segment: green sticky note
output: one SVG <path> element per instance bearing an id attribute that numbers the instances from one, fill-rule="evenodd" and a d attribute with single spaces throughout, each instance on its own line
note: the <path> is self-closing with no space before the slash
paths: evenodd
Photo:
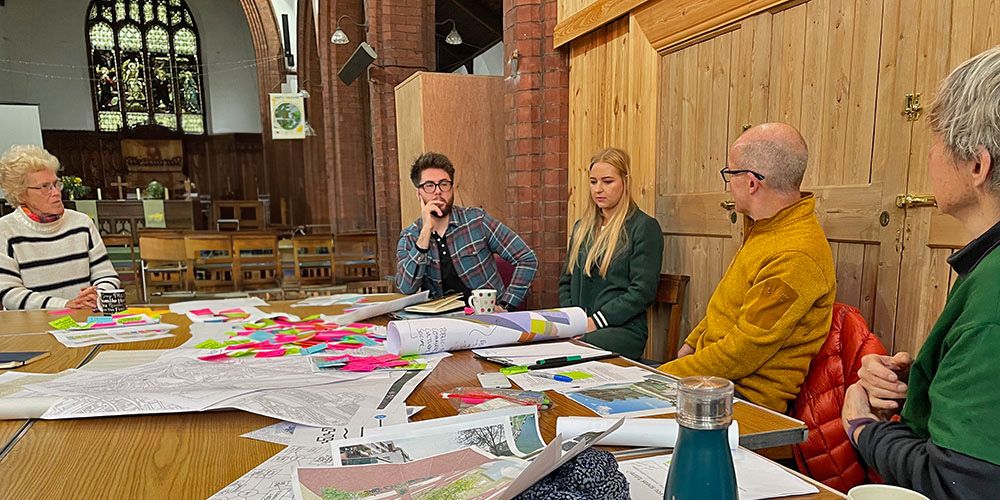
<path id="1" fill-rule="evenodd" d="M 581 380 L 588 379 L 594 376 L 586 372 L 576 371 L 568 371 L 566 372 L 559 372 L 558 375 L 563 375 L 571 378 L 574 380 Z"/>
<path id="2" fill-rule="evenodd" d="M 413 371 L 423 370 L 427 368 L 427 363 L 412 363 L 412 362 L 407 365 L 400 366 L 387 368 L 390 370 L 394 370 Z"/>
<path id="3" fill-rule="evenodd" d="M 144 318 L 141 316 L 127 316 L 116 319 L 117 323 L 122 324 L 126 324 L 140 322 L 144 321 Z"/>
<path id="4" fill-rule="evenodd" d="M 240 357 L 250 355 L 251 355 L 255 352 L 251 349 L 245 349 L 243 350 L 235 350 L 229 353 L 229 357 Z"/>
<path id="5" fill-rule="evenodd" d="M 511 366 L 509 367 L 505 367 L 500 370 L 501 373 L 505 375 L 512 375 L 517 374 L 524 373 L 528 372 L 528 367 L 524 366 Z"/>
<path id="6" fill-rule="evenodd" d="M 310 321 L 322 318 L 320 314 L 313 314 L 315 315 L 311 315 L 304 318 L 303 321 Z"/>
<path id="7" fill-rule="evenodd" d="M 290 347 L 286 348 L 285 353 L 286 355 L 299 354 L 301 349 L 298 347 Z"/>
<path id="8" fill-rule="evenodd" d="M 401 360 L 412 361 L 418 359 L 422 355 L 416 354 L 412 354 L 414 355 L 410 355 L 402 356 L 400 358 Z"/>
<path id="9" fill-rule="evenodd" d="M 59 330 L 64 330 L 75 327 L 79 326 L 76 320 L 69 316 L 68 315 L 49 322 L 49 325 Z"/>
<path id="10" fill-rule="evenodd" d="M 208 339 L 196 345 L 195 344 L 195 348 L 204 349 L 216 349 L 224 347 L 228 345 L 213 339 Z"/>
<path id="11" fill-rule="evenodd" d="M 252 339 L 244 338 L 235 338 L 228 340 L 224 341 L 224 344 L 228 346 L 229 345 L 236 345 L 250 343 L 254 341 Z"/>

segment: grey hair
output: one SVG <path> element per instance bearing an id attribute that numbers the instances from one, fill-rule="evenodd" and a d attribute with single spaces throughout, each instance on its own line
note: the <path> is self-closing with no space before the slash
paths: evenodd
<path id="1" fill-rule="evenodd" d="M 13 145 L 0 158 L 0 187 L 4 190 L 6 199 L 14 206 L 20 206 L 22 202 L 21 198 L 27 190 L 27 176 L 32 173 L 46 170 L 50 170 L 54 173 L 58 171 L 60 166 L 58 159 L 43 148 L 33 145 Z"/>
<path id="2" fill-rule="evenodd" d="M 800 136 L 798 141 L 785 141 L 759 138 L 745 141 L 741 146 L 740 166 L 755 171 L 765 176 L 765 183 L 773 190 L 784 193 L 798 193 L 802 182 L 808 161 L 808 148 Z"/>
<path id="3" fill-rule="evenodd" d="M 953 158 L 960 160 L 973 160 L 978 156 L 980 146 L 987 151 L 992 161 L 989 184 L 992 191 L 1000 193 L 1000 174 L 996 163 L 1000 158 L 1000 44 L 964 62 L 949 74 L 942 83 L 929 114 L 929 123 L 931 131 L 941 134 L 944 144 Z"/>

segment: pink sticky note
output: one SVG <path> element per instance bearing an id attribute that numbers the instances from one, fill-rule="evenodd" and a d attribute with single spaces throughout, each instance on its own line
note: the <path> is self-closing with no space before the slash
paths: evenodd
<path id="1" fill-rule="evenodd" d="M 197 316 L 209 316 L 214 315 L 214 314 L 211 309 L 207 308 L 203 308 L 205 309 L 192 310 L 189 312 Z"/>
<path id="2" fill-rule="evenodd" d="M 359 372 L 370 372 L 375 370 L 375 366 L 370 364 L 350 363 L 341 368 L 342 371 Z"/>
<path id="3" fill-rule="evenodd" d="M 254 343 L 250 343 L 238 344 L 226 346 L 225 350 L 234 350 L 245 349 L 256 348 L 262 343 L 256 342 Z"/>
<path id="4" fill-rule="evenodd" d="M 218 353 L 220 354 L 215 354 L 203 356 L 198 357 L 199 360 L 208 361 L 220 361 L 230 359 L 227 353 Z"/>
<path id="5" fill-rule="evenodd" d="M 243 314 L 247 314 L 245 311 L 240 308 L 233 308 L 225 310 L 219 311 L 219 314 L 236 313 Z"/>
<path id="6" fill-rule="evenodd" d="M 401 360 L 394 360 L 396 361 L 391 361 L 385 362 L 381 364 L 381 367 L 392 367 L 405 366 L 411 363 L 409 361 Z"/>
<path id="7" fill-rule="evenodd" d="M 371 324 L 359 323 L 353 323 L 347 326 L 354 328 L 369 328 L 375 326 Z"/>
<path id="8" fill-rule="evenodd" d="M 67 315 L 73 312 L 72 311 L 71 309 L 61 309 L 59 310 L 51 310 L 47 311 L 48 314 L 55 315 Z"/>
<path id="9" fill-rule="evenodd" d="M 276 350 L 258 351 L 255 355 L 256 358 L 260 358 L 281 357 L 286 353 L 284 349 L 274 349 Z"/>
<path id="10" fill-rule="evenodd" d="M 283 344 L 286 343 L 295 342 L 299 340 L 298 336 L 292 335 L 276 335 L 272 340 L 272 342 Z"/>
<path id="11" fill-rule="evenodd" d="M 329 348 L 336 350 L 355 349 L 363 348 L 363 344 L 341 344 L 328 344 Z"/>
<path id="12" fill-rule="evenodd" d="M 117 323 L 113 322 L 110 322 L 106 323 L 96 323 L 91 326 L 91 328 L 104 328 L 117 326 Z"/>

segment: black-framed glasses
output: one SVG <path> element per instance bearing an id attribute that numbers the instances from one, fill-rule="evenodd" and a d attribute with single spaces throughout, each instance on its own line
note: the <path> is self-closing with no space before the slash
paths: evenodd
<path id="1" fill-rule="evenodd" d="M 447 180 L 442 180 L 436 183 L 431 181 L 427 181 L 417 186 L 421 189 L 427 194 L 431 194 L 435 192 L 435 189 L 439 188 L 443 192 L 450 192 L 453 186 L 453 181 L 445 179 Z"/>
<path id="2" fill-rule="evenodd" d="M 62 181 L 57 181 L 53 183 L 46 183 L 39 186 L 27 186 L 27 189 L 38 190 L 45 192 L 62 191 L 64 185 Z"/>
<path id="3" fill-rule="evenodd" d="M 766 178 L 764 175 L 752 170 L 746 169 L 729 169 L 728 167 L 724 167 L 720 170 L 720 174 L 723 178 L 724 182 L 728 184 L 733 176 L 748 173 L 754 176 L 757 180 L 762 181 Z"/>

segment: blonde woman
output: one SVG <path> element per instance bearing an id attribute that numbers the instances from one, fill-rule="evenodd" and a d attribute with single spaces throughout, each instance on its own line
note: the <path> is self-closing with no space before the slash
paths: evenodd
<path id="1" fill-rule="evenodd" d="M 98 231 L 92 220 L 84 214 L 64 208 L 61 196 L 62 184 L 56 174 L 59 168 L 59 161 L 41 147 L 14 145 L 0 159 L 0 184 L 9 203 L 17 208 L 12 213 L 0 218 L 0 275 L 0 299 L 5 309 L 31 309 L 58 308 L 91 309 L 97 304 L 97 288 L 115 289 L 121 284 L 114 269 Z"/>
<path id="2" fill-rule="evenodd" d="M 588 315 L 588 333 L 582 338 L 587 342 L 637 360 L 643 352 L 647 337 L 646 310 L 655 297 L 661 265 L 663 242 L 662 231 L 657 221 L 639 209 L 631 196 L 630 161 L 627 152 L 616 148 L 608 148 L 598 152 L 591 158 L 589 172 L 591 203 L 587 204 L 584 216 L 576 222 L 570 236 L 569 249 L 560 284 L 560 306 L 580 306 Z"/>

